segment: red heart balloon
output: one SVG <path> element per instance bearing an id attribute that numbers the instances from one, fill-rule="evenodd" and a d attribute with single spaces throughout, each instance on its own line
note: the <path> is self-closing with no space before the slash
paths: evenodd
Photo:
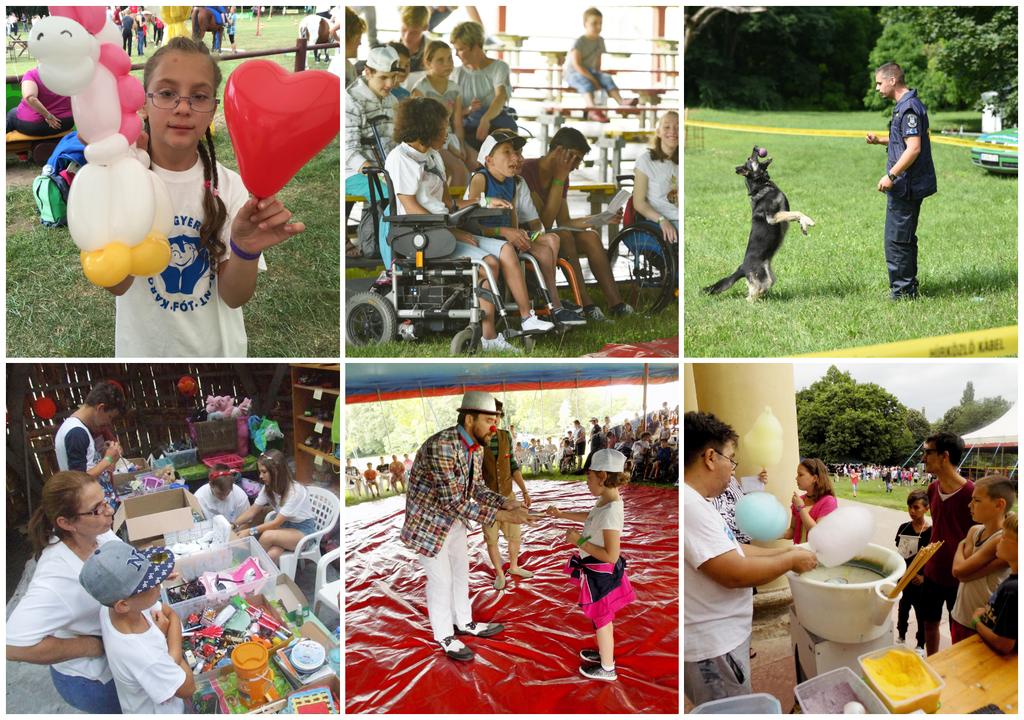
<path id="1" fill-rule="evenodd" d="M 240 174 L 247 189 L 258 198 L 265 198 L 278 192 L 312 157 L 326 146 L 340 131 L 340 77 L 329 72 L 312 70 L 292 74 L 275 63 L 264 60 L 252 60 L 243 63 L 232 72 L 226 83 L 224 99 L 225 118 L 238 163 Z"/>

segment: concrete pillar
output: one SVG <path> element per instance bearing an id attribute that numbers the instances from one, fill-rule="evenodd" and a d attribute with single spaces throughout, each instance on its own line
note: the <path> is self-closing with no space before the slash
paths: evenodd
<path id="1" fill-rule="evenodd" d="M 766 468 L 769 482 L 767 488 L 785 507 L 790 508 L 792 494 L 796 489 L 795 476 L 799 458 L 799 449 L 792 364 L 785 363 L 694 363 L 688 366 L 687 383 L 692 384 L 700 411 L 711 413 L 732 426 L 740 438 L 736 459 L 738 463 L 736 477 L 756 476 L 762 468 L 750 464 L 743 454 L 743 437 L 752 427 L 766 406 L 770 407 L 783 428 L 783 447 L 780 462 Z M 784 577 L 762 588 L 766 590 L 780 589 L 787 585 Z M 781 547 L 785 544 L 792 544 L 790 539 L 767 544 Z M 686 388 L 686 399 L 691 391 Z"/>
<path id="2" fill-rule="evenodd" d="M 696 390 L 694 384 L 692 364 L 688 363 L 684 365 L 684 413 L 698 411 L 699 407 L 697 403 L 697 399 Z"/>

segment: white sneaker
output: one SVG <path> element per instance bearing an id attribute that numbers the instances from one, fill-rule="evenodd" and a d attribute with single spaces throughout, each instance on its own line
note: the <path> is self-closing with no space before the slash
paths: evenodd
<path id="1" fill-rule="evenodd" d="M 520 349 L 508 343 L 502 333 L 498 333 L 494 339 L 481 338 L 483 351 L 494 352 L 492 351 L 503 352 L 509 352 L 517 354 L 521 353 Z"/>
<path id="2" fill-rule="evenodd" d="M 554 324 L 550 322 L 543 320 L 536 315 L 535 311 L 531 309 L 528 317 L 522 319 L 521 328 L 523 332 L 546 332 L 554 328 Z"/>

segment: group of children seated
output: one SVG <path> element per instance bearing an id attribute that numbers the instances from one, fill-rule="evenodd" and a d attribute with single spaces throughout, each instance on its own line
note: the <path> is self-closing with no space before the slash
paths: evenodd
<path id="1" fill-rule="evenodd" d="M 451 43 L 425 40 L 426 8 L 408 7 L 402 9 L 403 41 L 411 44 L 391 43 L 371 48 L 360 76 L 352 66 L 346 106 L 346 194 L 369 199 L 369 179 L 361 172 L 382 162 L 392 181 L 400 214 L 445 214 L 485 199 L 487 207 L 511 210 L 511 219 L 481 219 L 482 235 L 453 229 L 458 244 L 452 258 L 467 257 L 486 263 L 496 278 L 500 275 L 519 309 L 522 331 L 543 332 L 560 325 L 578 325 L 631 315 L 634 309 L 621 298 L 599 233 L 584 220 L 571 218 L 567 200 L 569 175 L 578 168 L 591 147 L 578 129 L 563 127 L 553 136 L 543 157 L 525 160 L 522 153 L 526 141 L 505 106 L 511 94 L 508 64 L 485 56 L 483 27 L 473 22 L 460 23 L 450 32 Z M 636 161 L 633 199 L 636 212 L 658 227 L 667 241 L 676 242 L 678 230 L 678 113 L 669 110 L 660 116 L 653 143 Z M 598 306 L 583 283 L 579 283 L 580 305 L 561 300 L 555 290 L 559 258 L 567 261 L 576 277 L 583 278 L 580 257 L 585 256 L 605 300 L 605 311 Z M 538 317 L 532 309 L 519 255 L 527 251 L 537 260 L 545 284 L 551 293 L 551 321 Z M 487 317 L 483 324 L 483 350 L 515 350 L 496 329 L 492 303 L 480 301 Z M 364 24 L 349 8 L 346 27 L 346 56 L 355 57 Z M 391 251 L 383 228 L 379 238 L 379 249 L 385 268 L 391 266 Z M 451 198 L 450 187 L 466 187 L 461 198 Z M 454 66 L 453 50 L 462 66 Z"/>

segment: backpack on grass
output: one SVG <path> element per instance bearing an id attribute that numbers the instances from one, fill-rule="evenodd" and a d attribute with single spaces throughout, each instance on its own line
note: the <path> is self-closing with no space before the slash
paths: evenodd
<path id="1" fill-rule="evenodd" d="M 49 227 L 61 227 L 67 225 L 67 201 L 71 183 L 77 170 L 86 164 L 83 146 L 76 131 L 68 134 L 58 143 L 43 169 L 43 173 L 33 181 L 33 196 L 42 225 Z"/>

